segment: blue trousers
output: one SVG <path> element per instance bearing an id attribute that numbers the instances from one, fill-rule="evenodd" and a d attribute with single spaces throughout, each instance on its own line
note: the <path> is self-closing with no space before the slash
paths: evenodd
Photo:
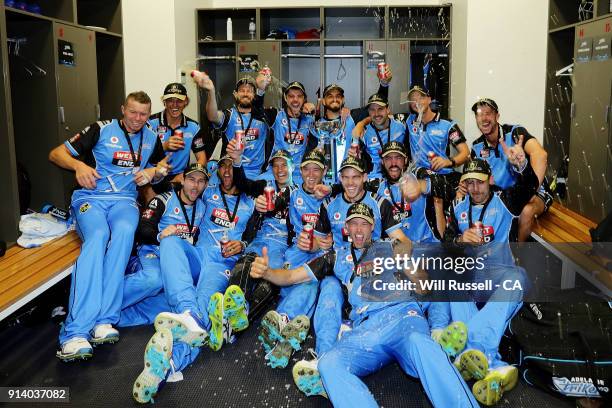
<path id="1" fill-rule="evenodd" d="M 135 202 L 131 199 L 79 199 L 77 191 L 71 205 L 77 224 L 77 230 L 83 242 L 72 276 L 68 316 L 60 332 L 59 341 L 62 344 L 75 337 L 89 338 L 92 328 L 99 324 L 116 324 L 119 320 L 123 293 L 124 273 L 129 259 L 139 215 Z"/>
<path id="2" fill-rule="evenodd" d="M 319 287 L 319 282 L 315 281 L 311 281 L 285 287 L 281 288 L 279 302 L 277 306 L 277 312 L 285 314 L 291 319 L 299 315 L 307 315 L 310 319 L 314 313 Z M 322 252 L 313 253 L 300 250 L 296 246 L 292 246 L 286 251 L 284 259 L 286 264 L 288 264 L 290 269 L 294 269 L 319 256 Z"/>
<path id="3" fill-rule="evenodd" d="M 428 396 L 434 407 L 479 407 L 470 390 L 444 352 L 430 337 L 427 321 L 408 303 L 401 303 L 372 313 L 366 320 L 349 332 L 345 333 L 332 349 L 320 358 L 318 368 L 326 391 L 334 407 L 338 408 L 371 407 L 378 407 L 377 402 L 360 378 L 375 372 L 392 361 L 396 361 L 408 375 L 419 378 Z"/>
<path id="4" fill-rule="evenodd" d="M 344 302 L 344 298 L 341 283 L 335 276 L 328 276 L 321 281 L 319 295 L 314 316 L 314 328 L 316 344 L 315 348 L 316 352 L 319 357 L 331 349 L 336 342 L 341 327 L 342 319 L 342 307 Z"/>
<path id="5" fill-rule="evenodd" d="M 262 236 L 258 235 L 245 250 L 245 253 L 254 252 L 259 256 L 261 256 L 263 247 L 268 247 L 269 264 L 270 268 L 277 269 L 282 268 L 284 264 L 285 254 L 288 248 L 286 241 L 286 237 L 284 237 L 284 241 L 274 238 Z"/>
<path id="6" fill-rule="evenodd" d="M 121 309 L 123 310 L 138 303 L 144 299 L 156 295 L 162 291 L 163 286 L 158 248 L 151 246 L 144 246 L 138 249 L 138 258 L 134 273 L 127 274 L 124 279 L 123 298 Z"/>

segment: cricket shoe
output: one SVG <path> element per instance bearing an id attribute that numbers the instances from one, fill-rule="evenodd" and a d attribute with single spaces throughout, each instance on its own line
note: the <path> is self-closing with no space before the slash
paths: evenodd
<path id="1" fill-rule="evenodd" d="M 136 379 L 133 385 L 133 396 L 136 401 L 140 403 L 145 403 L 152 402 L 157 393 L 161 383 L 165 380 L 171 367 L 170 359 L 172 355 L 173 339 L 171 331 L 166 328 L 161 328 L 151 337 L 145 349 L 144 358 L 144 367 L 142 371 Z"/>
<path id="2" fill-rule="evenodd" d="M 92 346 L 87 339 L 80 337 L 75 337 L 70 339 L 61 345 L 60 350 L 57 351 L 56 355 L 61 361 L 67 362 L 79 359 L 83 359 L 84 360 L 92 357 L 93 353 L 93 349 Z"/>
<path id="3" fill-rule="evenodd" d="M 467 343 L 468 333 L 467 326 L 462 322 L 456 321 L 444 328 L 436 340 L 449 357 L 453 358 L 463 351 Z"/>
<path id="4" fill-rule="evenodd" d="M 472 349 L 467 349 L 455 358 L 454 364 L 457 368 L 462 376 L 466 381 L 471 379 L 480 380 L 484 379 L 488 371 L 488 361 L 485 355 L 480 350 Z"/>
<path id="5" fill-rule="evenodd" d="M 270 353 L 275 346 L 277 342 L 283 338 L 281 333 L 283 329 L 289 322 L 288 317 L 284 314 L 280 314 L 274 310 L 271 310 L 266 313 L 262 320 L 258 337 L 263 347 L 266 354 Z"/>
<path id="6" fill-rule="evenodd" d="M 240 287 L 236 285 L 230 285 L 225 292 L 223 299 L 223 308 L 225 315 L 230 327 L 233 332 L 239 332 L 244 330 L 249 327 L 247 304 L 244 293 Z"/>
<path id="7" fill-rule="evenodd" d="M 173 339 L 187 344 L 193 347 L 201 347 L 205 342 L 208 336 L 207 332 L 204 328 L 204 324 L 200 318 L 193 312 L 188 310 L 180 314 L 167 312 L 158 313 L 154 323 L 156 331 L 160 331 L 162 329 L 166 329 L 170 330 Z"/>
<path id="8" fill-rule="evenodd" d="M 505 392 L 509 391 L 515 387 L 518 381 L 518 369 L 514 366 L 506 365 L 488 371 L 487 375 L 481 380 L 475 382 L 472 388 L 472 391 L 477 400 L 484 405 L 488 406 L 496 404 L 501 398 Z"/>
<path id="9" fill-rule="evenodd" d="M 282 338 L 271 351 L 265 356 L 268 361 L 268 365 L 273 368 L 283 368 L 287 367 L 290 358 L 294 351 L 299 351 L 301 348 L 301 343 L 305 340 L 310 328 L 310 321 L 308 317 L 304 315 L 299 315 L 293 319 L 282 329 L 281 334 Z"/>
<path id="10" fill-rule="evenodd" d="M 92 336 L 90 341 L 93 346 L 104 344 L 109 344 L 116 343 L 119 339 L 119 332 L 117 329 L 113 328 L 111 324 L 97 324 L 92 331 Z"/>
<path id="11" fill-rule="evenodd" d="M 312 360 L 300 360 L 293 366 L 292 373 L 294 381 L 299 390 L 307 396 L 314 396 L 319 395 L 328 398 L 321 379 L 318 368 L 318 359 L 315 353 L 311 350 L 309 350 L 314 357 Z"/>

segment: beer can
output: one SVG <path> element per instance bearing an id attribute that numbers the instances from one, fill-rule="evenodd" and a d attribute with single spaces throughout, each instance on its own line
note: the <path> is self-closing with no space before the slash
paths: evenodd
<path id="1" fill-rule="evenodd" d="M 235 133 L 234 138 L 236 142 L 236 146 L 235 144 L 236 149 L 240 150 L 244 149 L 244 143 L 245 131 L 239 129 L 235 131 Z"/>
<path id="2" fill-rule="evenodd" d="M 351 147 L 355 149 L 357 156 L 360 156 L 360 147 L 358 139 L 354 138 L 352 138 Z"/>
<path id="3" fill-rule="evenodd" d="M 179 129 L 178 129 L 174 131 L 174 136 L 178 137 L 182 139 L 183 139 L 183 131 Z"/>
<path id="4" fill-rule="evenodd" d="M 387 75 L 386 74 L 386 70 L 388 66 L 389 65 L 385 62 L 379 62 L 377 66 L 377 75 L 380 80 L 382 80 L 386 79 Z"/>
<path id="5" fill-rule="evenodd" d="M 266 65 L 260 70 L 260 74 L 261 74 L 265 76 L 271 76 L 272 74 L 272 72 L 271 68 Z"/>
<path id="6" fill-rule="evenodd" d="M 473 224 L 475 230 L 479 237 L 481 242 L 484 242 L 484 226 L 482 222 L 480 221 L 475 221 Z"/>
<path id="7" fill-rule="evenodd" d="M 429 151 L 427 154 L 428 159 L 431 160 L 436 157 L 436 155 L 433 151 Z"/>
<path id="8" fill-rule="evenodd" d="M 264 189 L 264 193 L 266 201 L 266 210 L 269 211 L 273 211 L 275 208 L 275 204 L 274 199 L 275 191 L 273 187 L 271 186 L 266 186 Z"/>
<path id="9" fill-rule="evenodd" d="M 221 237 L 219 241 L 221 248 L 221 250 L 223 257 L 227 257 L 225 253 L 225 249 L 227 245 L 228 245 L 230 241 L 226 233 L 224 233 L 222 237 Z"/>
<path id="10" fill-rule="evenodd" d="M 314 227 L 309 223 L 308 223 L 304 225 L 303 230 L 303 231 L 307 233 L 309 238 L 309 250 L 312 250 L 313 246 L 314 236 Z"/>

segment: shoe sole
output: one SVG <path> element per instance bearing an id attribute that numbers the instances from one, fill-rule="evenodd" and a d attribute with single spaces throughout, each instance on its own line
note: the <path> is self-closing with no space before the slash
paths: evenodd
<path id="1" fill-rule="evenodd" d="M 224 295 L 224 311 L 233 332 L 239 332 L 245 330 L 249 325 L 248 316 L 246 310 L 246 301 L 244 293 L 238 285 L 230 285 L 227 289 Z"/>
<path id="2" fill-rule="evenodd" d="M 133 387 L 133 396 L 136 401 L 140 403 L 147 403 L 153 400 L 157 393 L 160 383 L 165 379 L 167 374 L 170 369 L 170 359 L 172 355 L 172 350 L 173 338 L 170 330 L 166 329 L 161 329 L 154 334 L 149 341 L 145 349 L 144 358 L 144 368 L 135 381 Z"/>
<path id="3" fill-rule="evenodd" d="M 470 350 L 470 351 L 463 353 L 460 358 L 460 369 L 470 375 L 468 379 L 480 380 L 484 379 L 488 371 L 488 361 L 485 355 L 481 351 L 477 350 Z M 462 375 L 465 379 L 464 373 L 462 371 Z"/>
<path id="4" fill-rule="evenodd" d="M 285 342 L 279 342 L 274 348 L 266 357 L 268 361 L 267 365 L 273 368 L 286 368 L 289 362 L 289 360 L 293 352 L 293 348 L 289 343 Z"/>
<path id="5" fill-rule="evenodd" d="M 292 372 L 294 382 L 299 390 L 307 396 L 314 396 L 318 395 L 323 397 L 328 398 L 319 373 L 317 369 L 314 369 L 308 366 L 303 366 L 299 362 L 294 365 Z"/>
<path id="6" fill-rule="evenodd" d="M 172 314 L 165 312 L 161 312 L 156 318 L 154 324 L 156 331 L 159 331 L 163 329 L 169 329 L 174 340 L 179 341 L 194 347 L 200 347 L 205 343 L 207 334 L 206 332 L 202 333 L 190 331 L 188 329 L 180 320 L 176 318 L 177 314 Z"/>
<path id="7" fill-rule="evenodd" d="M 262 320 L 261 325 L 263 326 L 262 331 L 265 330 L 267 331 L 267 336 L 270 340 L 275 341 L 282 341 L 283 337 L 280 330 L 280 325 L 279 323 L 282 318 L 276 311 L 272 310 L 267 313 Z"/>
<path id="8" fill-rule="evenodd" d="M 118 342 L 120 338 L 117 334 L 112 336 L 108 336 L 103 338 L 93 338 L 89 341 L 94 347 L 105 344 L 113 344 Z"/>
<path id="9" fill-rule="evenodd" d="M 218 292 L 211 296 L 209 303 L 209 317 L 211 324 L 211 328 L 208 343 L 210 348 L 215 351 L 219 351 L 223 344 L 223 328 L 224 324 L 223 299 L 223 295 Z"/>
<path id="10" fill-rule="evenodd" d="M 448 356 L 454 357 L 464 350 L 467 342 L 467 326 L 462 322 L 453 322 L 443 330 L 439 340 L 439 343 Z"/>
<path id="11" fill-rule="evenodd" d="M 263 348 L 266 354 L 270 353 L 275 346 L 277 342 L 273 340 L 270 339 L 267 334 L 267 331 L 262 328 L 258 336 L 258 339 L 262 345 Z"/>
<path id="12" fill-rule="evenodd" d="M 476 382 L 471 389 L 476 399 L 481 403 L 488 406 L 496 404 L 501 398 L 503 394 L 502 376 L 495 373 L 494 373 L 488 375 L 483 379 Z"/>
<path id="13" fill-rule="evenodd" d="M 283 328 L 282 333 L 283 340 L 289 343 L 293 349 L 293 350 L 297 351 L 301 350 L 301 343 L 305 341 L 307 335 L 310 328 L 310 321 L 308 317 L 304 315 L 299 315 L 292 320 Z"/>
<path id="14" fill-rule="evenodd" d="M 75 353 L 71 354 L 62 354 L 61 350 L 57 351 L 56 356 L 59 359 L 64 362 L 71 362 L 77 360 L 87 360 L 93 356 L 93 349 L 84 348 L 79 350 Z"/>

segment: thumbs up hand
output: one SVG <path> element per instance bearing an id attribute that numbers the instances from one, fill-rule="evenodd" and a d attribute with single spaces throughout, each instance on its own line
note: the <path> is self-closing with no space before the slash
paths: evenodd
<path id="1" fill-rule="evenodd" d="M 251 265 L 250 274 L 251 277 L 257 279 L 265 279 L 266 275 L 269 270 L 269 260 L 268 251 L 267 247 L 263 247 L 262 252 L 262 256 L 256 258 Z"/>

